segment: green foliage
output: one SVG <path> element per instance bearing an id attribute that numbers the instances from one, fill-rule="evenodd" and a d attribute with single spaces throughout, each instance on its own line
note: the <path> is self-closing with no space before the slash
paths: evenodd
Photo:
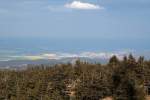
<path id="1" fill-rule="evenodd" d="M 110 96 L 114 98 L 114 100 L 145 100 L 145 95 L 144 87 L 145 81 L 150 81 L 150 77 L 148 77 L 150 72 L 150 61 L 145 61 L 143 57 L 141 57 L 137 60 L 130 54 L 129 57 L 125 57 L 122 61 L 115 56 L 109 59 L 109 63 L 104 65 L 98 64 L 91 64 L 79 61 L 78 59 L 75 64 L 63 64 L 52 66 L 39 65 L 33 66 L 35 65 L 30 65 L 28 69 L 22 70 L 0 70 L 0 100 L 98 100 Z"/>

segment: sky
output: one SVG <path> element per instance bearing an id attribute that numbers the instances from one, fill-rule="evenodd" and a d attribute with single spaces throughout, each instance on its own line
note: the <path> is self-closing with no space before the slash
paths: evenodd
<path id="1" fill-rule="evenodd" d="M 61 49 L 75 46 L 75 48 L 85 48 L 80 50 L 98 50 L 103 48 L 108 49 L 112 48 L 115 49 L 131 49 L 145 51 L 149 51 L 150 49 L 150 0 L 0 0 L 0 38 L 6 40 L 14 38 L 17 39 L 23 38 L 30 39 L 28 38 L 41 39 L 52 39 L 55 43 L 60 45 L 55 46 L 59 49 L 62 48 Z M 60 44 L 56 42 L 62 42 Z M 90 44 L 92 46 L 86 46 Z M 61 45 L 60 48 L 57 47 Z M 77 49 L 75 50 L 79 50 L 81 49 Z"/>

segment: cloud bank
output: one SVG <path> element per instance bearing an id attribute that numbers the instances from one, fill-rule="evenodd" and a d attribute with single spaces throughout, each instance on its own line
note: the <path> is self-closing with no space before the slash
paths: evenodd
<path id="1" fill-rule="evenodd" d="M 95 58 L 104 59 L 108 59 L 112 57 L 114 55 L 115 55 L 120 59 L 122 59 L 124 56 L 130 54 L 127 52 L 119 52 L 117 53 L 113 52 L 115 53 L 111 52 L 83 52 L 79 53 L 47 53 L 36 55 L 27 55 L 17 56 L 13 56 L 11 57 L 13 61 L 14 60 L 16 59 L 21 60 L 33 60 L 48 59 L 56 59 L 71 58 L 78 58 L 82 57 L 94 59 Z"/>
<path id="2" fill-rule="evenodd" d="M 104 9 L 104 7 L 101 7 L 101 6 L 89 3 L 87 3 L 79 1 L 73 1 L 72 3 L 68 3 L 64 5 L 66 6 L 64 7 L 73 9 L 86 10 L 93 10 L 100 9 Z"/>

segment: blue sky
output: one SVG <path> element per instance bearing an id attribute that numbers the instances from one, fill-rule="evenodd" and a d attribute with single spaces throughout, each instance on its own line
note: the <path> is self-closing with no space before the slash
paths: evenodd
<path id="1" fill-rule="evenodd" d="M 90 44 L 93 46 L 85 46 L 86 50 L 93 48 L 97 49 L 98 44 L 102 45 L 106 49 L 114 48 L 136 49 L 149 50 L 150 48 L 150 0 L 77 0 L 79 1 L 73 0 L 0 0 L 0 38 L 40 38 L 44 39 L 44 38 L 56 40 L 56 43 L 58 39 L 65 40 L 64 44 L 68 42 L 71 44 L 71 39 L 74 42 L 82 40 L 82 43 L 76 43 L 76 48 L 82 44 L 82 46 Z M 95 42 L 90 42 L 91 41 L 97 41 Z M 68 41 L 65 39 L 69 39 Z"/>

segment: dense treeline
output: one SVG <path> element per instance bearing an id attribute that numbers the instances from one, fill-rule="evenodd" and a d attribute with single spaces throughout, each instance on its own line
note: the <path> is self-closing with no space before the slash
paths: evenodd
<path id="1" fill-rule="evenodd" d="M 106 97 L 111 97 L 115 100 L 145 100 L 146 93 L 144 87 L 145 84 L 150 80 L 149 76 L 150 72 L 150 61 L 145 61 L 143 57 L 141 57 L 137 60 L 131 55 L 128 57 L 124 57 L 124 59 L 120 60 L 115 56 L 109 59 L 109 63 L 104 65 L 98 64 L 90 64 L 86 62 L 80 62 L 78 59 L 75 64 L 60 64 L 53 66 L 39 65 L 34 66 L 30 65 L 28 69 L 22 70 L 0 70 L 0 100 L 100 100 Z"/>

